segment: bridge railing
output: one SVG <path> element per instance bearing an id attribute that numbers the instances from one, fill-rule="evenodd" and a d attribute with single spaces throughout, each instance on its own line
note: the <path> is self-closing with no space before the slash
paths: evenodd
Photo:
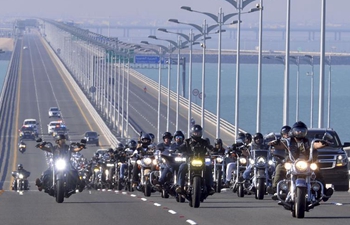
<path id="1" fill-rule="evenodd" d="M 136 70 L 130 69 L 130 75 L 134 77 L 140 81 L 141 82 L 147 83 L 147 85 L 155 89 L 156 90 L 158 90 L 158 82 L 157 82 L 137 71 Z M 229 133 L 234 134 L 235 132 L 235 126 L 229 122 L 221 118 L 220 121 L 220 125 L 222 130 L 224 130 Z M 204 110 L 204 113 L 206 120 L 215 125 L 216 124 L 217 116 L 211 112 L 207 110 Z M 198 104 L 192 103 L 192 108 L 193 112 L 197 114 L 199 116 L 201 116 L 201 108 Z M 179 96 L 179 102 L 181 106 L 187 108 L 188 104 L 188 99 L 184 98 L 183 96 Z M 177 95 L 174 91 L 170 91 L 170 96 L 173 101 L 177 101 Z M 168 88 L 161 86 L 161 90 L 163 94 L 168 92 Z"/>

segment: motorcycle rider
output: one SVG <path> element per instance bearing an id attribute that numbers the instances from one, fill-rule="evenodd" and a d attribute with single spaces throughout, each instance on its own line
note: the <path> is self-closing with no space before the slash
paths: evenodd
<path id="1" fill-rule="evenodd" d="M 138 146 L 134 152 L 131 156 L 132 159 L 132 157 L 141 158 L 145 155 L 149 155 L 152 154 L 152 156 L 154 152 L 153 148 L 151 148 L 149 147 L 151 143 L 151 138 L 149 134 L 147 133 L 143 133 L 138 144 Z M 133 167 L 133 175 L 132 179 L 133 187 L 136 187 L 138 184 L 140 180 L 139 175 L 138 175 L 140 172 L 140 168 L 136 165 L 134 166 Z"/>
<path id="2" fill-rule="evenodd" d="M 196 124 L 191 128 L 191 137 L 185 140 L 185 141 L 180 147 L 178 150 L 179 153 L 183 153 L 185 155 L 189 157 L 193 155 L 193 149 L 194 147 L 202 149 L 201 150 L 201 156 L 203 157 L 208 154 L 210 154 L 209 144 L 206 140 L 202 138 L 202 132 L 203 134 L 202 128 L 200 125 Z M 185 176 L 188 171 L 188 164 L 186 163 L 182 163 L 179 168 L 178 175 L 177 187 L 175 191 L 180 194 L 183 194 L 184 192 Z M 213 186 L 212 166 L 206 166 L 205 171 L 204 177 L 206 181 L 207 191 L 208 189 L 208 195 L 211 195 L 215 193 Z"/>
<path id="3" fill-rule="evenodd" d="M 222 139 L 218 138 L 216 140 L 215 138 L 214 146 L 212 150 L 212 154 L 215 155 L 224 155 L 226 150 L 225 149 L 224 147 L 223 149 L 223 144 Z"/>
<path id="4" fill-rule="evenodd" d="M 184 142 L 185 137 L 182 131 L 179 130 L 175 132 L 173 136 L 175 142 L 173 142 L 170 148 L 170 149 L 175 150 L 177 150 Z"/>
<path id="5" fill-rule="evenodd" d="M 24 169 L 22 164 L 18 164 L 17 169 L 17 171 L 13 171 L 12 174 L 13 177 L 16 178 L 17 174 L 18 172 L 18 174 L 22 174 L 23 175 L 23 179 L 25 183 L 25 185 L 24 186 L 28 188 L 28 182 L 27 178 L 30 176 L 30 172 Z M 17 188 L 17 180 L 18 179 L 14 179 L 12 186 L 12 190 L 16 190 Z"/>
<path id="6" fill-rule="evenodd" d="M 61 134 L 55 137 L 55 140 L 56 144 L 57 145 L 48 147 L 44 145 L 40 144 L 36 146 L 42 150 L 53 154 L 53 158 L 55 158 L 59 156 L 63 156 L 70 160 L 71 156 L 69 154 L 69 145 L 66 144 L 66 139 L 65 135 Z M 43 172 L 41 177 L 36 179 L 36 187 L 37 185 L 39 191 L 43 191 L 42 190 L 50 187 L 52 179 L 52 170 L 50 166 L 46 171 Z M 74 187 L 81 182 L 78 175 L 78 171 L 75 169 L 69 164 L 70 168 L 70 174 L 73 179 L 73 185 L 75 181 L 75 183 Z M 71 150 L 74 152 L 80 152 L 85 147 L 82 145 Z"/>
<path id="7" fill-rule="evenodd" d="M 20 140 L 20 142 L 18 144 L 19 149 L 23 148 L 22 152 L 21 150 L 20 150 L 22 153 L 25 152 L 26 148 L 26 144 L 22 141 L 24 140 Z"/>
<path id="8" fill-rule="evenodd" d="M 270 143 L 276 149 L 283 149 L 291 152 L 292 156 L 296 159 L 301 158 L 308 159 L 310 154 L 310 148 L 311 150 L 310 142 L 306 136 L 308 131 L 307 126 L 302 121 L 298 121 L 292 126 L 289 135 L 290 139 L 289 146 L 287 141 L 283 139 L 271 142 Z M 276 168 L 275 175 L 273 181 L 272 188 L 268 190 L 271 194 L 276 192 L 277 185 L 280 180 L 284 179 L 286 175 L 286 171 L 282 164 L 278 164 Z M 326 147 L 326 144 L 322 142 L 314 142 L 313 148 L 314 146 L 313 158 L 314 162 L 317 158 L 317 149 L 321 148 Z M 329 189 L 324 188 L 325 197 L 322 198 L 325 203 L 330 198 L 333 193 L 333 188 L 327 188 Z M 316 177 L 326 188 L 325 183 L 322 174 L 318 168 L 315 172 Z M 290 160 L 289 159 L 289 155 L 287 153 L 286 161 Z M 277 196 L 274 195 L 272 199 L 277 200 Z"/>
<path id="9" fill-rule="evenodd" d="M 250 140 L 251 135 L 252 134 L 248 133 L 239 132 L 235 144 L 232 144 L 231 148 L 226 151 L 226 155 L 227 153 L 231 158 L 230 162 L 227 164 L 226 169 L 226 180 L 224 186 L 229 188 L 232 177 L 232 171 L 234 171 L 237 167 L 237 155 L 236 151 L 240 151 L 242 152 L 242 156 L 247 157 L 249 156 L 249 151 L 251 139 Z"/>
<path id="10" fill-rule="evenodd" d="M 155 135 L 152 133 L 148 133 L 151 138 L 151 143 L 154 143 Z"/>
<path id="11" fill-rule="evenodd" d="M 262 134 L 258 132 L 254 136 L 253 141 L 251 145 L 251 151 L 257 150 L 268 150 L 269 146 L 268 145 L 264 143 L 264 138 Z M 249 181 L 251 177 L 250 175 L 251 171 L 253 165 L 251 164 L 249 164 L 249 165 L 246 169 L 243 174 L 243 178 L 246 182 L 250 182 Z M 251 153 L 253 152 L 249 152 Z"/>
<path id="12" fill-rule="evenodd" d="M 157 145 L 157 149 L 161 151 L 162 152 L 166 151 L 165 150 L 170 148 L 172 143 L 171 142 L 171 141 L 173 137 L 171 133 L 169 132 L 164 132 L 162 137 L 163 141 L 164 142 L 162 142 Z"/>

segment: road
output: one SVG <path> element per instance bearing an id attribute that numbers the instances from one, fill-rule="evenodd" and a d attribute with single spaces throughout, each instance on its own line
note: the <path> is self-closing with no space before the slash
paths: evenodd
<path id="1" fill-rule="evenodd" d="M 7 95 L 8 99 L 5 109 L 1 113 L 0 135 L 1 140 L 0 195 L 0 212 L 1 224 L 29 224 L 41 225 L 101 223 L 108 224 L 167 224 L 171 225 L 180 224 L 254 224 L 258 223 L 269 224 L 347 224 L 350 217 L 350 197 L 348 192 L 339 192 L 334 194 L 330 201 L 307 213 L 305 219 L 293 219 L 291 215 L 268 196 L 263 200 L 257 201 L 252 195 L 238 198 L 236 194 L 225 190 L 210 197 L 197 209 L 189 207 L 188 203 L 177 203 L 173 198 L 167 199 L 161 198 L 159 193 L 152 193 L 151 197 L 144 198 L 143 194 L 139 192 L 90 191 L 85 190 L 72 196 L 61 204 L 56 203 L 54 198 L 36 189 L 34 181 L 46 168 L 44 153 L 35 147 L 35 141 L 27 141 L 27 152 L 21 154 L 17 151 L 18 129 L 25 118 L 36 118 L 39 123 L 39 131 L 45 140 L 52 141 L 52 137 L 47 135 L 47 124 L 53 119 L 48 118 L 48 109 L 52 106 L 57 106 L 61 108 L 62 116 L 69 129 L 70 139 L 74 141 L 80 140 L 84 132 L 88 130 L 95 130 L 100 132 L 100 147 L 89 145 L 87 149 L 82 152 L 89 159 L 98 148 L 104 148 L 108 147 L 106 140 L 86 108 L 76 96 L 75 91 L 69 83 L 63 79 L 62 73 L 55 64 L 38 37 L 34 35 L 25 35 L 18 43 L 16 51 L 18 58 L 18 65 L 11 75 L 13 82 L 11 86 L 12 94 Z M 11 176 L 11 171 L 16 169 L 17 163 L 22 163 L 31 173 L 29 180 L 31 189 L 21 194 L 10 190 Z M 28 46 L 28 50 L 22 50 L 24 45 Z"/>

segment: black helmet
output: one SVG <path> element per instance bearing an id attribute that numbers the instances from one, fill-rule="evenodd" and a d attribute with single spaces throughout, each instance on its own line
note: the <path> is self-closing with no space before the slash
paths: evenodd
<path id="1" fill-rule="evenodd" d="M 95 158 L 99 158 L 99 153 L 95 153 L 94 156 Z"/>
<path id="2" fill-rule="evenodd" d="M 137 142 L 134 140 L 130 140 L 128 144 L 128 147 L 133 150 L 135 150 L 137 146 Z"/>
<path id="3" fill-rule="evenodd" d="M 179 130 L 175 132 L 173 136 L 174 138 L 175 141 L 177 137 L 181 137 L 183 140 L 185 137 L 182 131 Z"/>
<path id="4" fill-rule="evenodd" d="M 163 141 L 165 138 L 169 138 L 171 140 L 173 137 L 171 133 L 169 132 L 164 132 L 162 137 Z"/>
<path id="5" fill-rule="evenodd" d="M 191 128 L 191 138 L 196 139 L 194 140 L 198 140 L 201 139 L 202 135 L 202 127 L 200 125 L 196 124 Z"/>
<path id="6" fill-rule="evenodd" d="M 115 149 L 116 151 L 120 151 L 124 150 L 124 145 L 122 143 L 118 143 L 118 144 Z"/>
<path id="7" fill-rule="evenodd" d="M 239 132 L 237 137 L 236 140 L 239 139 L 243 142 L 245 142 L 245 136 L 246 138 L 245 133 L 241 132 Z"/>
<path id="8" fill-rule="evenodd" d="M 56 140 L 57 141 L 64 139 L 65 141 L 66 138 L 64 134 L 59 134 L 58 136 L 57 134 L 55 138 Z"/>
<path id="9" fill-rule="evenodd" d="M 252 135 L 250 133 L 246 133 L 245 136 L 246 140 L 250 142 L 252 141 Z"/>
<path id="10" fill-rule="evenodd" d="M 155 135 L 153 133 L 149 133 L 150 138 L 151 136 L 151 141 L 153 142 L 155 138 Z"/>
<path id="11" fill-rule="evenodd" d="M 291 127 L 287 125 L 286 125 L 282 127 L 280 133 L 282 137 L 285 133 L 286 134 L 288 135 L 291 129 Z"/>
<path id="12" fill-rule="evenodd" d="M 260 133 L 255 133 L 254 138 L 254 142 L 257 144 L 262 144 L 263 142 L 263 135 Z"/>
<path id="13" fill-rule="evenodd" d="M 113 148 L 109 148 L 108 151 L 110 153 L 114 153 L 114 152 Z"/>
<path id="14" fill-rule="evenodd" d="M 144 144 L 148 144 L 148 146 L 151 142 L 151 138 L 149 134 L 147 133 L 146 133 L 142 135 L 141 138 L 141 142 Z"/>
<path id="15" fill-rule="evenodd" d="M 18 170 L 22 170 L 23 169 L 23 165 L 22 164 L 18 164 L 17 168 Z"/>
<path id="16" fill-rule="evenodd" d="M 215 139 L 214 145 L 218 145 L 222 146 L 223 144 L 221 139 L 220 138 L 216 138 L 218 139 Z"/>
<path id="17" fill-rule="evenodd" d="M 299 122 L 294 123 L 294 125 L 293 125 L 291 130 L 291 134 L 294 138 L 301 139 L 306 137 L 308 130 L 307 126 L 301 121 L 297 121 Z"/>

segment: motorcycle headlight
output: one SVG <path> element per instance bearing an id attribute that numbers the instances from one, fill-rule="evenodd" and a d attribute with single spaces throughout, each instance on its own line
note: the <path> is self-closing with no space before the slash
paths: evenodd
<path id="1" fill-rule="evenodd" d="M 284 166 L 286 170 L 290 170 L 292 166 L 292 164 L 288 162 L 287 161 L 284 165 Z"/>
<path id="2" fill-rule="evenodd" d="M 20 132 L 20 136 L 23 136 L 25 134 L 22 132 Z"/>
<path id="3" fill-rule="evenodd" d="M 218 163 L 222 163 L 223 161 L 223 157 L 217 157 L 216 160 Z"/>
<path id="4" fill-rule="evenodd" d="M 99 170 L 99 168 L 98 167 L 94 167 L 94 172 L 98 172 Z"/>
<path id="5" fill-rule="evenodd" d="M 20 145 L 19 148 L 26 148 L 26 146 L 24 145 Z"/>
<path id="6" fill-rule="evenodd" d="M 114 167 L 114 164 L 112 163 L 107 163 L 106 166 L 109 167 Z"/>
<path id="7" fill-rule="evenodd" d="M 311 163 L 310 165 L 310 169 L 314 171 L 318 168 L 317 164 L 315 163 Z"/>
<path id="8" fill-rule="evenodd" d="M 137 160 L 136 163 L 139 165 L 141 165 L 141 160 Z"/>
<path id="9" fill-rule="evenodd" d="M 255 163 L 254 159 L 250 159 L 249 162 L 250 164 L 254 164 Z"/>
<path id="10" fill-rule="evenodd" d="M 55 164 L 55 168 L 58 170 L 64 170 L 66 167 L 66 161 L 62 159 L 57 159 L 59 160 L 56 160 Z"/>
<path id="11" fill-rule="evenodd" d="M 155 159 L 152 161 L 153 165 L 157 165 L 158 163 L 157 159 Z"/>
<path id="12" fill-rule="evenodd" d="M 195 167 L 201 167 L 203 164 L 202 160 L 194 159 L 191 161 L 191 165 Z"/>
<path id="13" fill-rule="evenodd" d="M 144 160 L 143 158 L 143 163 L 147 165 L 150 165 L 152 162 L 153 161 L 149 158 L 145 158 Z"/>
<path id="14" fill-rule="evenodd" d="M 247 159 L 245 158 L 240 158 L 239 160 L 240 164 L 242 164 L 243 165 L 247 163 Z"/>
<path id="15" fill-rule="evenodd" d="M 175 162 L 186 162 L 186 158 L 184 157 L 175 157 Z"/>
<path id="16" fill-rule="evenodd" d="M 308 163 L 305 161 L 298 161 L 297 163 L 296 161 L 295 167 L 298 172 L 305 172 L 308 168 Z"/>
<path id="17" fill-rule="evenodd" d="M 19 178 L 22 179 L 24 178 L 23 174 L 19 174 Z"/>
<path id="18" fill-rule="evenodd" d="M 261 156 L 257 158 L 257 163 L 258 165 L 262 165 L 266 164 L 266 158 Z"/>
<path id="19" fill-rule="evenodd" d="M 210 164 L 211 166 L 211 159 L 209 158 L 205 158 L 205 165 L 209 166 Z"/>
<path id="20" fill-rule="evenodd" d="M 268 163 L 269 165 L 273 165 L 275 163 L 271 160 L 269 160 Z"/>

